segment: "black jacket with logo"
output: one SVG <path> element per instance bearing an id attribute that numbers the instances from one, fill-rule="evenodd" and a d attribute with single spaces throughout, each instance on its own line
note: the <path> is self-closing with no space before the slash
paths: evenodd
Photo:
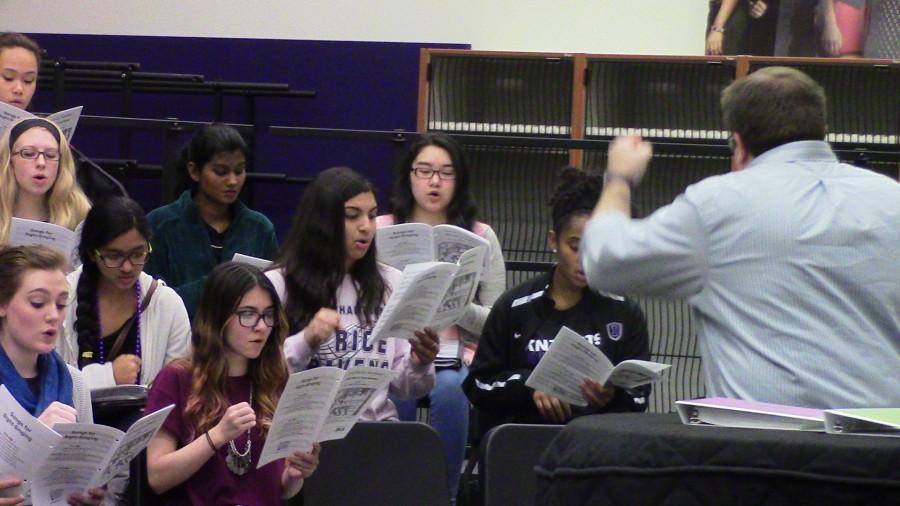
<path id="1" fill-rule="evenodd" d="M 549 284 L 553 275 L 551 271 L 507 291 L 495 302 L 483 329 L 478 348 L 462 388 L 478 410 L 478 431 L 479 437 L 492 427 L 504 423 L 550 423 L 541 417 L 533 401 L 533 390 L 524 383 L 561 327 L 566 326 L 584 336 L 604 353 L 614 365 L 628 359 L 650 360 L 649 345 L 646 321 L 642 312 L 635 303 L 620 297 L 600 294 L 586 289 L 580 302 L 568 310 L 558 311 L 549 295 Z M 572 406 L 573 417 L 593 413 L 646 410 L 650 385 L 627 391 L 617 387 L 613 399 L 602 409 Z"/>

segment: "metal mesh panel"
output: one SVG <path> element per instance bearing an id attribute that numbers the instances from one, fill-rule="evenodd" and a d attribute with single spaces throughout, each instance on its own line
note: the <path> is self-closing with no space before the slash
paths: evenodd
<path id="1" fill-rule="evenodd" d="M 647 318 L 652 360 L 672 365 L 664 381 L 655 384 L 649 402 L 649 410 L 653 412 L 674 412 L 675 400 L 703 396 L 705 391 L 702 379 L 701 361 L 697 347 L 697 333 L 689 305 L 681 300 L 669 300 L 639 296 L 637 300 Z M 658 148 L 645 178 L 637 188 L 633 201 L 635 217 L 645 217 L 660 207 L 668 204 L 688 186 L 710 176 L 727 172 L 729 168 L 729 158 L 725 156 L 670 154 Z M 584 169 L 599 170 L 606 165 L 605 152 L 595 151 L 585 151 Z"/>
<path id="2" fill-rule="evenodd" d="M 570 134 L 573 63 L 571 59 L 551 58 L 466 57 L 434 54 L 431 61 L 431 78 L 428 102 L 428 129 L 455 132 L 474 132 L 561 136 Z"/>
<path id="3" fill-rule="evenodd" d="M 568 162 L 568 151 L 549 149 L 483 146 L 465 146 L 467 161 L 472 168 L 471 188 L 479 208 L 479 216 L 496 230 L 506 261 L 550 262 L 554 259 L 547 246 L 546 239 L 551 220 L 550 211 L 547 203 L 555 188 L 559 168 Z"/>
<path id="4" fill-rule="evenodd" d="M 727 133 L 722 130 L 719 103 L 720 90 L 733 79 L 735 68 L 730 62 L 668 61 L 664 62 L 588 60 L 588 73 L 586 123 L 587 137 L 618 135 L 632 129 L 638 129 L 643 136 L 695 139 L 727 139 Z"/>
<path id="5" fill-rule="evenodd" d="M 808 74 L 824 87 L 828 101 L 829 142 L 838 142 L 897 145 L 900 141 L 900 66 L 851 65 L 846 62 L 833 65 L 811 65 L 793 64 L 789 65 Z M 751 71 L 775 64 L 753 61 Z"/>

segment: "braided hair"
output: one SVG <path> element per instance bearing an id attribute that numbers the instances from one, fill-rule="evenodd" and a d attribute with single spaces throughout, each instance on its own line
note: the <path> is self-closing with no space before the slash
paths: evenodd
<path id="1" fill-rule="evenodd" d="M 74 326 L 77 337 L 79 350 L 92 349 L 94 340 L 102 338 L 100 323 L 98 319 L 98 282 L 101 275 L 97 262 L 100 261 L 96 256 L 95 252 L 118 237 L 134 229 L 149 243 L 151 238 L 151 230 L 141 206 L 136 202 L 126 197 L 115 197 L 98 202 L 88 213 L 83 225 L 81 239 L 78 250 L 83 269 L 76 288 L 77 305 Z"/>
<path id="2" fill-rule="evenodd" d="M 589 174 L 584 171 L 572 166 L 566 166 L 561 169 L 560 182 L 548 203 L 551 207 L 552 225 L 554 233 L 559 236 L 564 228 L 568 225 L 571 218 L 578 215 L 590 215 L 596 204 L 602 190 L 603 183 L 602 178 L 599 174 Z"/>

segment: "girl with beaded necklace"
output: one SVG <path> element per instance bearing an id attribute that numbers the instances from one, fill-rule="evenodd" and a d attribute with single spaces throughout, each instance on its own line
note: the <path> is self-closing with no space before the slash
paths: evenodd
<path id="1" fill-rule="evenodd" d="M 281 505 L 282 500 L 297 494 L 306 478 L 313 473 L 318 464 L 319 445 L 309 453 L 296 453 L 288 458 L 257 467 L 264 440 L 270 427 L 277 403 L 288 377 L 288 369 L 283 353 L 283 343 L 288 327 L 276 290 L 258 268 L 229 261 L 216 267 L 207 278 L 194 320 L 191 357 L 168 365 L 159 373 L 148 396 L 147 413 L 175 403 L 163 426 L 150 442 L 147 452 L 148 481 L 154 491 L 163 495 L 159 505 L 208 504 Z"/>
<path id="2" fill-rule="evenodd" d="M 79 250 L 82 266 L 67 277 L 75 296 L 75 302 L 68 307 L 64 336 L 60 343 L 60 353 L 67 362 L 82 369 L 88 388 L 94 389 L 124 384 L 149 384 L 166 362 L 188 355 L 190 324 L 182 301 L 174 291 L 142 271 L 150 253 L 150 229 L 142 209 L 136 202 L 125 197 L 115 197 L 99 203 L 90 210 L 84 223 Z"/>

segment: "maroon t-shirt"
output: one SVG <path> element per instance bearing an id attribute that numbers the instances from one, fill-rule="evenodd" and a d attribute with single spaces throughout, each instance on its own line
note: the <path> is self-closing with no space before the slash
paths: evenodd
<path id="1" fill-rule="evenodd" d="M 235 475 L 226 467 L 227 443 L 191 477 L 162 496 L 164 505 L 215 505 L 278 506 L 282 505 L 281 492 L 281 478 L 285 461 L 279 459 L 258 469 L 257 465 L 264 442 L 256 427 L 251 432 L 251 468 L 244 476 Z M 183 419 L 183 415 L 191 388 L 192 373 L 182 365 L 171 364 L 164 367 L 157 375 L 149 392 L 146 412 L 151 413 L 170 404 L 176 404 L 162 427 L 177 439 L 179 448 L 191 443 L 197 436 L 191 437 Z M 231 404 L 249 401 L 250 383 L 246 376 L 229 378 L 227 394 Z M 246 432 L 235 440 L 236 449 L 243 453 L 246 443 Z"/>

